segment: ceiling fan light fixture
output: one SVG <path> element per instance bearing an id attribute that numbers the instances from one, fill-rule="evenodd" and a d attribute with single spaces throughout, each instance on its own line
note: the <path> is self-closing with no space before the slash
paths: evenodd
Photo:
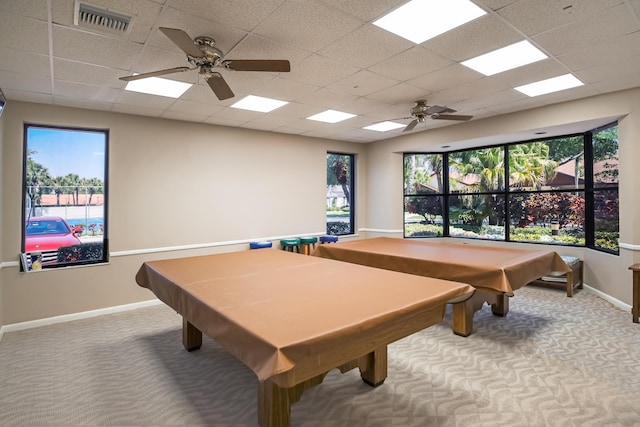
<path id="1" fill-rule="evenodd" d="M 461 64 L 482 74 L 489 76 L 539 61 L 549 57 L 537 48 L 527 40 L 522 41 L 510 45 L 462 62 Z"/>
<path id="2" fill-rule="evenodd" d="M 394 10 L 388 14 L 373 22 L 373 24 L 417 44 L 421 43 L 453 29 L 486 14 L 486 12 L 469 0 L 413 0 Z"/>
<path id="3" fill-rule="evenodd" d="M 248 95 L 230 106 L 233 108 L 242 109 L 266 113 L 274 110 L 284 105 L 288 104 L 288 102 L 274 99 L 256 96 L 252 95 Z"/>
<path id="4" fill-rule="evenodd" d="M 401 128 L 403 128 L 407 125 L 389 121 L 383 121 L 363 128 L 363 129 L 376 131 L 380 132 L 384 132 Z"/>
<path id="5" fill-rule="evenodd" d="M 584 85 L 585 84 L 571 74 L 563 75 L 516 87 L 514 89 L 530 97 L 533 97 L 550 93 L 564 90 Z"/>
<path id="6" fill-rule="evenodd" d="M 356 115 L 329 109 L 323 112 L 307 117 L 308 120 L 320 121 L 330 123 L 335 123 L 349 119 L 355 117 Z"/>
<path id="7" fill-rule="evenodd" d="M 184 94 L 188 89 L 192 87 L 191 83 L 182 82 L 173 80 L 156 77 L 151 77 L 142 79 L 129 81 L 124 90 L 130 91 L 161 96 L 173 98 L 178 98 Z"/>

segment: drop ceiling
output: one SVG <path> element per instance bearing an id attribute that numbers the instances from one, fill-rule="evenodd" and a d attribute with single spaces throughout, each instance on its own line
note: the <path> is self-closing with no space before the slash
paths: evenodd
<path id="1" fill-rule="evenodd" d="M 415 100 L 422 99 L 457 110 L 457 114 L 472 115 L 474 120 L 640 86 L 640 0 L 473 0 L 488 14 L 419 45 L 374 26 L 372 22 L 403 4 L 406 0 L 93 0 L 85 3 L 132 16 L 128 31 L 119 35 L 74 25 L 74 0 L 1 0 L 0 5 L 0 86 L 9 102 L 15 100 L 238 127 L 364 143 L 400 136 L 403 128 L 382 133 L 362 128 L 375 122 L 407 116 Z M 178 99 L 128 92 L 121 76 L 189 65 L 183 52 L 157 29 L 161 27 L 184 29 L 191 37 L 205 36 L 214 38 L 225 59 L 288 59 L 292 65 L 289 73 L 221 71 L 236 97 L 220 102 L 196 70 L 163 76 L 194 85 Z M 463 61 L 522 40 L 528 40 L 550 57 L 545 60 L 487 77 L 459 64 Z M 570 72 L 586 84 L 575 88 L 531 99 L 512 88 Z M 288 101 L 286 105 L 266 114 L 229 107 L 248 94 Z M 305 119 L 328 108 L 358 115 L 337 125 Z M 428 120 L 410 133 L 445 126 L 464 126 L 463 122 Z"/>

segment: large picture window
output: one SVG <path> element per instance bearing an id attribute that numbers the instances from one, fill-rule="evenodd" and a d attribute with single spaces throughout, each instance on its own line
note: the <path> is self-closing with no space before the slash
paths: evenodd
<path id="1" fill-rule="evenodd" d="M 566 245 L 585 246 L 618 254 L 619 227 L 618 212 L 618 147 L 617 122 L 605 127 L 581 134 L 445 153 L 419 154 L 404 154 L 404 237 L 427 237 L 442 236 Z M 448 178 L 443 180 L 444 169 Z"/>
<path id="2" fill-rule="evenodd" d="M 107 184 L 108 130 L 79 129 L 26 124 L 24 130 L 24 171 L 22 239 L 23 267 L 28 270 L 42 269 L 73 265 L 105 262 L 107 258 Z"/>
<path id="3" fill-rule="evenodd" d="M 354 183 L 353 179 L 354 175 L 354 154 L 349 154 L 335 153 L 329 152 L 327 155 L 327 167 L 326 206 L 326 224 L 327 234 L 334 235 L 343 235 L 354 234 Z"/>

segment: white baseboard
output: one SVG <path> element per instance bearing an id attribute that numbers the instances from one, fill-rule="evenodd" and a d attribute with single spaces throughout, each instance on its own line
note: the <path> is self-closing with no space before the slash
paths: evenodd
<path id="1" fill-rule="evenodd" d="M 163 303 L 157 299 L 116 306 L 82 312 L 63 315 L 23 322 L 5 325 L 0 328 L 0 341 L 5 332 L 11 332 L 34 328 L 48 325 L 95 317 L 103 315 L 116 313 L 146 307 L 162 304 Z"/>
<path id="2" fill-rule="evenodd" d="M 616 307 L 621 309 L 630 313 L 632 306 L 623 302 L 613 297 L 585 284 L 583 286 L 584 290 L 601 298 L 610 303 Z"/>

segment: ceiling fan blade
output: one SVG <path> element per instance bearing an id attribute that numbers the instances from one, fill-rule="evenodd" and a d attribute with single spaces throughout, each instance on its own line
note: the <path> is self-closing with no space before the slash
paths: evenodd
<path id="1" fill-rule="evenodd" d="M 374 124 L 391 121 L 402 120 L 412 119 L 414 117 L 410 116 L 406 116 L 408 117 L 402 117 L 390 119 L 380 120 L 372 123 Z"/>
<path id="2" fill-rule="evenodd" d="M 427 108 L 425 113 L 428 115 L 440 114 L 445 113 L 453 113 L 457 111 L 448 107 L 436 105 L 432 105 L 434 106 L 430 106 Z"/>
<path id="3" fill-rule="evenodd" d="M 288 60 L 226 60 L 221 64 L 226 68 L 237 71 L 260 71 L 283 72 L 290 72 L 290 64 Z"/>
<path id="4" fill-rule="evenodd" d="M 194 68 L 186 67 L 176 67 L 174 68 L 145 73 L 128 76 L 120 77 L 120 80 L 126 81 L 130 81 L 153 77 L 168 74 L 187 71 L 191 70 Z"/>
<path id="5" fill-rule="evenodd" d="M 441 120 L 448 120 L 467 121 L 474 117 L 473 116 L 465 115 L 449 115 L 435 114 L 431 116 L 432 119 Z"/>
<path id="6" fill-rule="evenodd" d="M 208 84 L 219 100 L 223 100 L 228 99 L 234 97 L 234 94 L 222 76 L 218 73 L 215 73 L 210 76 L 205 78 Z"/>
<path id="7" fill-rule="evenodd" d="M 403 131 L 404 132 L 406 132 L 412 130 L 418 123 L 418 119 L 415 119 L 408 124 Z"/>
<path id="8" fill-rule="evenodd" d="M 188 55 L 199 58 L 204 57 L 204 54 L 198 47 L 186 32 L 180 29 L 177 29 L 162 27 L 158 28 L 162 32 L 175 44 Z"/>

